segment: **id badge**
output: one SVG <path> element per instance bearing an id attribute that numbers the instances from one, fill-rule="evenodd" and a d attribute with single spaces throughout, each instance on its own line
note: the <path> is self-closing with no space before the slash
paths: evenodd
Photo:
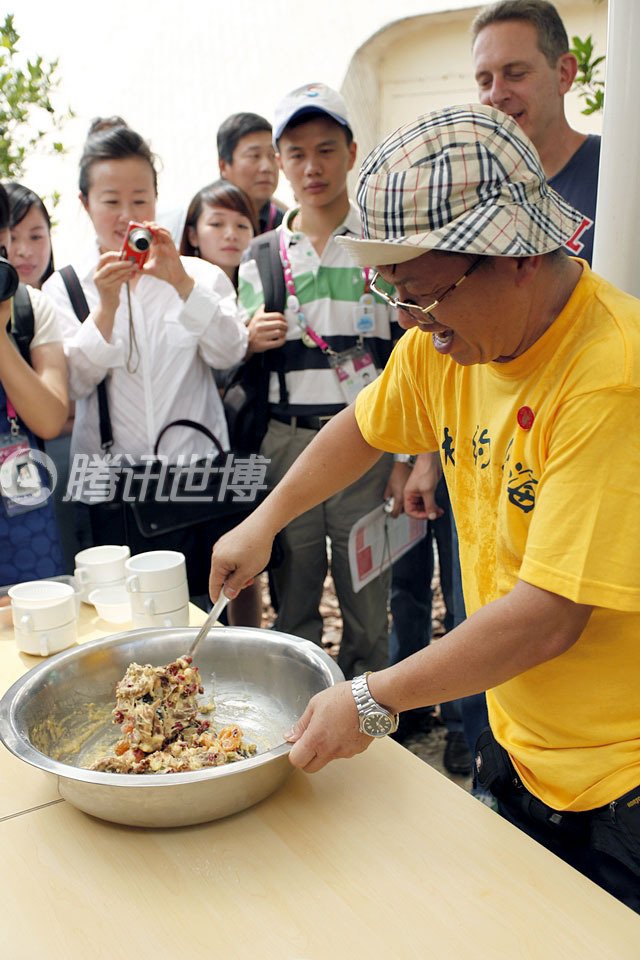
<path id="1" fill-rule="evenodd" d="M 348 404 L 354 401 L 361 389 L 374 380 L 378 373 L 371 355 L 364 347 L 358 346 L 337 354 L 329 355 L 329 362 L 334 369 L 343 395 Z"/>
<path id="2" fill-rule="evenodd" d="M 43 485 L 37 465 L 34 461 L 32 448 L 26 435 L 18 433 L 14 435 L 5 434 L 0 436 L 0 494 L 6 515 L 10 517 L 36 509 L 44 505 L 51 494 L 50 490 Z"/>
<path id="3" fill-rule="evenodd" d="M 358 335 L 369 333 L 374 329 L 375 323 L 375 318 L 374 314 L 375 308 L 375 299 L 371 293 L 365 293 L 360 298 L 358 302 L 355 306 L 355 330 Z"/>

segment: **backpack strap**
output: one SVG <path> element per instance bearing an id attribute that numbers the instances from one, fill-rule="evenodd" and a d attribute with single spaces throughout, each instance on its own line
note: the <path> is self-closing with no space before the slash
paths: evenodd
<path id="1" fill-rule="evenodd" d="M 251 242 L 249 250 L 250 255 L 256 262 L 263 290 L 265 311 L 283 313 L 285 308 L 287 295 L 279 246 L 279 235 L 278 230 L 272 230 L 254 238 Z M 280 355 L 278 350 L 271 350 L 261 354 L 263 366 L 275 369 L 278 377 L 280 393 L 280 403 L 285 406 L 288 402 L 288 394 L 282 364 L 277 364 Z"/>
<path id="2" fill-rule="evenodd" d="M 31 300 L 26 286 L 20 282 L 13 297 L 13 324 L 11 328 L 11 332 L 20 353 L 26 362 L 31 366 L 30 345 L 34 337 L 35 323 Z"/>
<path id="3" fill-rule="evenodd" d="M 250 245 L 250 255 L 256 262 L 260 277 L 264 294 L 264 304 L 266 312 L 284 312 L 286 300 L 286 290 L 282 265 L 279 249 L 279 236 L 277 230 L 272 230 L 253 239 Z"/>
<path id="4" fill-rule="evenodd" d="M 79 321 L 83 323 L 89 315 L 90 311 L 84 292 L 74 267 L 69 265 L 59 270 L 70 300 L 73 309 Z M 97 385 L 99 416 L 99 423 L 101 447 L 104 452 L 108 452 L 113 443 L 113 437 L 108 404 L 106 378 Z"/>

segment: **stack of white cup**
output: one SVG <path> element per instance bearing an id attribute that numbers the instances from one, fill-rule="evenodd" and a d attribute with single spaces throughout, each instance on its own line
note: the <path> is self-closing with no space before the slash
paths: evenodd
<path id="1" fill-rule="evenodd" d="M 184 554 L 178 551 L 158 550 L 135 555 L 126 560 L 125 565 L 126 574 L 125 585 L 130 595 L 133 627 L 162 626 L 187 626 L 189 621 L 189 595 Z"/>
<path id="2" fill-rule="evenodd" d="M 77 613 L 75 591 L 71 585 L 54 581 L 39 580 L 26 582 L 12 586 L 8 591 L 11 601 L 15 637 L 19 649 L 28 654 L 44 656 L 63 650 L 77 641 L 77 631 L 76 618 Z"/>
<path id="3" fill-rule="evenodd" d="M 81 592 L 81 599 L 86 603 L 90 603 L 89 594 L 97 588 L 108 587 L 114 587 L 124 585 L 125 577 L 125 562 L 130 556 L 130 548 L 125 545 L 98 545 L 81 551 L 75 555 L 75 566 L 74 575 Z"/>

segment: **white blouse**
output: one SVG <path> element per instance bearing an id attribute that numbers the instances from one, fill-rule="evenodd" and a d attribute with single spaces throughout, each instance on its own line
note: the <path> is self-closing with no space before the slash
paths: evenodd
<path id="1" fill-rule="evenodd" d="M 224 449 L 228 449 L 228 435 L 222 403 L 210 368 L 226 368 L 242 360 L 247 348 L 248 332 L 231 282 L 222 270 L 201 259 L 182 257 L 184 267 L 196 284 L 185 302 L 168 282 L 143 274 L 131 294 L 131 321 L 136 338 L 130 355 L 129 308 L 126 285 L 122 286 L 111 341 L 106 342 L 90 315 L 82 325 L 77 319 L 60 275 L 56 272 L 42 287 L 54 303 L 64 339 L 64 347 L 69 369 L 70 397 L 77 402 L 70 454 L 101 455 L 96 385 L 105 378 L 113 436 L 112 455 L 130 455 L 136 462 L 144 454 L 152 454 L 159 431 L 172 420 L 189 418 L 211 429 Z M 159 451 L 174 463 L 179 456 L 203 456 L 211 451 L 213 445 L 201 432 L 175 426 L 163 437 Z M 99 305 L 99 295 L 93 279 L 98 260 L 97 244 L 91 260 L 75 268 L 91 311 Z M 87 495 L 73 494 L 88 503 L 104 498 L 92 492 Z"/>

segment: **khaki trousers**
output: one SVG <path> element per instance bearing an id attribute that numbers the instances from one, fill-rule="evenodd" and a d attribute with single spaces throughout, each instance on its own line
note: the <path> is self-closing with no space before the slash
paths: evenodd
<path id="1" fill-rule="evenodd" d="M 365 671 L 382 669 L 388 665 L 388 617 L 389 575 L 388 571 L 356 593 L 352 590 L 348 556 L 349 530 L 358 519 L 379 505 L 393 464 L 391 455 L 386 454 L 360 480 L 294 520 L 281 533 L 285 561 L 271 573 L 280 603 L 275 628 L 321 644 L 324 627 L 319 607 L 328 566 L 327 537 L 331 543 L 331 571 L 343 620 L 343 629 L 338 662 L 347 680 Z M 260 453 L 271 460 L 270 479 L 276 484 L 318 432 L 271 420 Z"/>

